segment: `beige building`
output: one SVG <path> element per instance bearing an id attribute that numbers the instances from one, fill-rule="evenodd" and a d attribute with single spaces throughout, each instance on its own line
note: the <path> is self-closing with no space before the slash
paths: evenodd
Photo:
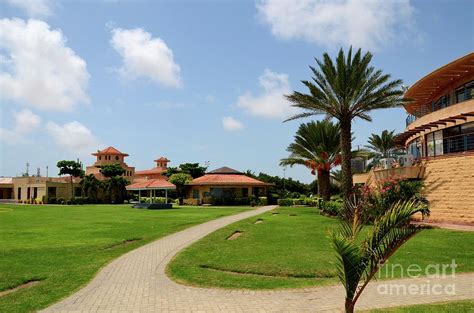
<path id="1" fill-rule="evenodd" d="M 131 182 L 133 181 L 135 173 L 135 168 L 128 166 L 125 162 L 125 157 L 130 155 L 121 152 L 115 148 L 111 146 L 103 150 L 99 150 L 91 155 L 96 156 L 96 162 L 92 165 L 87 167 L 85 172 L 86 176 L 91 174 L 95 175 L 97 179 L 102 180 L 106 178 L 100 173 L 100 166 L 116 164 L 117 162 L 125 170 L 124 177 Z"/>
<path id="2" fill-rule="evenodd" d="M 69 177 L 37 177 L 32 176 L 28 177 L 0 178 L 0 199 L 4 201 L 12 201 L 19 202 L 34 199 L 37 201 L 47 201 L 48 198 L 62 198 L 66 200 L 71 198 L 71 186 Z M 74 196 L 81 196 L 81 188 L 79 183 L 80 179 L 75 177 L 73 180 Z"/>
<path id="3" fill-rule="evenodd" d="M 411 179 L 423 179 L 425 186 L 425 193 L 430 204 L 431 215 L 430 221 L 444 221 L 462 223 L 474 223 L 474 53 L 471 53 L 439 68 L 418 81 L 407 90 L 405 97 L 412 100 L 404 106 L 409 115 L 406 121 L 406 129 L 396 137 L 398 145 L 405 147 L 408 153 L 406 158 L 394 168 L 373 170 L 367 174 L 354 175 L 354 182 L 372 184 L 382 179 L 395 176 Z"/>

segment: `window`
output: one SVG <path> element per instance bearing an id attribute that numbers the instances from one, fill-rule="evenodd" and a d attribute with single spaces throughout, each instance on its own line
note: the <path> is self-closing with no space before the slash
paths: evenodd
<path id="1" fill-rule="evenodd" d="M 242 197 L 248 197 L 248 188 L 242 188 Z"/>
<path id="2" fill-rule="evenodd" d="M 47 193 L 48 198 L 56 198 L 56 187 L 48 187 L 48 195 Z"/>
<path id="3" fill-rule="evenodd" d="M 457 103 L 468 100 L 473 98 L 474 94 L 474 81 L 471 81 L 455 90 L 455 97 L 456 103 Z"/>
<path id="4" fill-rule="evenodd" d="M 31 194 L 30 193 L 30 187 L 27 187 L 27 199 L 30 199 Z"/>
<path id="5" fill-rule="evenodd" d="M 38 196 L 37 193 L 38 189 L 39 188 L 35 187 L 33 189 L 33 197 L 35 200 Z"/>
<path id="6" fill-rule="evenodd" d="M 443 153 L 443 133 L 441 129 L 440 131 L 438 131 L 434 132 L 435 151 L 435 154 L 436 156 L 444 154 Z"/>
<path id="7" fill-rule="evenodd" d="M 440 97 L 438 100 L 433 103 L 433 111 L 439 110 L 446 107 L 450 105 L 450 98 L 447 95 Z"/>
<path id="8" fill-rule="evenodd" d="M 431 134 L 426 135 L 427 154 L 429 156 L 434 156 L 435 154 L 434 138 L 434 134 L 433 133 L 429 133 Z"/>
<path id="9" fill-rule="evenodd" d="M 21 187 L 18 187 L 17 192 L 17 199 L 19 200 L 23 199 L 21 197 Z"/>
<path id="10" fill-rule="evenodd" d="M 81 188 L 79 187 L 75 187 L 74 190 L 74 196 L 76 197 L 80 197 L 81 195 Z"/>
<path id="11" fill-rule="evenodd" d="M 119 160 L 119 156 L 115 156 L 115 160 L 119 161 L 117 160 Z"/>
<path id="12" fill-rule="evenodd" d="M 198 189 L 194 189 L 193 192 L 193 198 L 195 199 L 199 199 L 199 191 Z"/>

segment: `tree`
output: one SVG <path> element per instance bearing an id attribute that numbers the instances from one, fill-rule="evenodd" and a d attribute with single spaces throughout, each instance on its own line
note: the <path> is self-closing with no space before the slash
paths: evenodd
<path id="1" fill-rule="evenodd" d="M 70 177 L 71 191 L 71 198 L 75 198 L 74 197 L 73 177 L 81 177 L 84 175 L 84 171 L 82 169 L 82 165 L 80 162 L 71 160 L 62 160 L 57 162 L 57 166 L 59 169 L 59 175 L 69 175 Z"/>
<path id="2" fill-rule="evenodd" d="M 207 167 L 203 166 L 200 166 L 199 163 L 184 163 L 179 165 L 179 167 L 172 167 L 168 168 L 164 175 L 169 177 L 174 174 L 179 173 L 183 173 L 188 174 L 192 176 L 192 178 L 197 178 L 202 176 L 206 173 Z"/>
<path id="3" fill-rule="evenodd" d="M 313 76 L 311 81 L 302 81 L 308 89 L 308 94 L 295 91 L 286 97 L 292 102 L 294 107 L 304 110 L 286 121 L 313 116 L 317 114 L 325 114 L 328 119 L 334 118 L 339 122 L 341 130 L 340 142 L 341 146 L 341 159 L 342 180 L 341 184 L 345 206 L 348 204 L 350 194 L 352 189 L 351 156 L 352 121 L 358 117 L 371 122 L 371 117 L 367 114 L 372 110 L 399 106 L 404 102 L 402 84 L 401 80 L 391 80 L 390 75 L 386 74 L 370 65 L 373 55 L 369 52 L 362 55 L 360 48 L 353 56 L 351 46 L 346 56 L 342 48 L 334 62 L 326 52 L 322 61 L 315 59 L 319 69 L 310 66 Z"/>
<path id="4" fill-rule="evenodd" d="M 287 151 L 290 152 L 290 156 L 281 160 L 280 165 L 284 166 L 303 165 L 311 169 L 313 176 L 317 171 L 318 193 L 325 201 L 329 201 L 331 196 L 330 187 L 330 172 L 332 168 L 340 164 L 340 129 L 339 124 L 335 124 L 327 120 L 312 122 L 301 124 L 294 138 L 294 142 L 288 146 Z"/>
<path id="5" fill-rule="evenodd" d="M 100 167 L 100 173 L 105 176 L 103 177 L 109 178 L 123 175 L 125 171 L 120 164 L 116 163 L 113 164 L 105 165 L 104 165 Z"/>
<path id="6" fill-rule="evenodd" d="M 381 157 L 385 158 L 389 157 L 391 153 L 395 148 L 394 134 L 394 130 L 391 131 L 385 130 L 380 135 L 372 133 L 368 140 L 368 145 L 366 145 L 367 148 L 373 151 Z"/>
<path id="7" fill-rule="evenodd" d="M 84 176 L 80 183 L 82 188 L 82 192 L 85 196 L 89 198 L 94 202 L 96 202 L 98 198 L 98 191 L 101 185 L 100 181 L 93 174 L 89 174 L 91 175 Z"/>
<path id="8" fill-rule="evenodd" d="M 182 203 L 185 191 L 186 185 L 187 184 L 191 182 L 193 178 L 190 174 L 184 173 L 176 173 L 174 174 L 173 174 L 169 177 L 168 181 L 172 183 L 176 186 L 176 191 L 179 199 L 181 205 Z"/>
<path id="9" fill-rule="evenodd" d="M 124 178 L 122 176 L 125 171 L 119 163 L 113 163 L 115 164 L 104 165 L 100 167 L 100 171 L 107 179 L 103 182 L 108 195 L 112 203 L 123 203 L 126 193 L 126 186 L 129 182 Z"/>
<path id="10" fill-rule="evenodd" d="M 336 268 L 339 279 L 346 291 L 345 302 L 345 309 L 347 313 L 353 313 L 357 301 L 364 289 L 380 268 L 402 245 L 419 232 L 423 228 L 409 223 L 414 214 L 419 213 L 425 214 L 429 211 L 424 203 L 414 200 L 407 200 L 394 203 L 385 213 L 375 220 L 374 224 L 368 232 L 362 230 L 364 225 L 361 206 L 356 204 L 347 206 L 344 219 L 339 230 L 332 233 L 332 244 L 337 256 Z M 364 240 L 359 238 L 366 233 Z"/>

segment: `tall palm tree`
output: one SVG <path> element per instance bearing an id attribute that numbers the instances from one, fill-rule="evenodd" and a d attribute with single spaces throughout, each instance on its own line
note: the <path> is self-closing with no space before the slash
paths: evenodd
<path id="1" fill-rule="evenodd" d="M 380 135 L 372 133 L 368 140 L 368 145 L 365 146 L 376 153 L 381 157 L 385 158 L 389 157 L 391 152 L 395 149 L 395 143 L 394 139 L 395 135 L 393 130 L 389 132 L 388 130 L 384 130 Z"/>
<path id="2" fill-rule="evenodd" d="M 311 169 L 311 172 L 314 176 L 317 172 L 318 194 L 325 200 L 330 200 L 330 172 L 333 167 L 340 164 L 340 129 L 339 124 L 335 124 L 327 120 L 314 122 L 314 121 L 305 124 L 301 124 L 294 138 L 294 142 L 288 146 L 287 151 L 290 152 L 290 156 L 281 160 L 280 165 L 284 166 L 303 165 Z"/>
<path id="3" fill-rule="evenodd" d="M 89 198 L 94 202 L 97 201 L 98 195 L 98 191 L 101 185 L 100 181 L 96 178 L 94 174 L 90 174 L 83 177 L 80 183 L 82 190 L 83 195 L 84 195 Z"/>
<path id="4" fill-rule="evenodd" d="M 376 219 L 369 232 L 362 231 L 363 225 L 361 206 L 356 204 L 348 206 L 340 229 L 332 234 L 332 244 L 337 256 L 337 274 L 346 291 L 345 302 L 345 309 L 347 313 L 353 313 L 356 303 L 364 289 L 380 268 L 403 244 L 419 232 L 423 228 L 409 223 L 413 215 L 418 213 L 429 214 L 427 206 L 421 202 L 414 200 L 407 200 L 395 203 L 382 215 Z M 359 238 L 365 234 L 365 239 Z"/>
<path id="5" fill-rule="evenodd" d="M 370 65 L 373 55 L 369 52 L 362 55 L 360 48 L 353 56 L 352 47 L 348 50 L 347 57 L 341 48 L 334 62 L 326 52 L 322 61 L 315 59 L 319 69 L 310 66 L 313 76 L 311 81 L 302 81 L 308 89 L 307 94 L 296 91 L 286 97 L 292 102 L 294 107 L 300 108 L 304 111 L 288 119 L 287 121 L 312 116 L 318 114 L 324 114 L 329 118 L 333 118 L 339 121 L 341 130 L 340 140 L 342 161 L 341 167 L 343 177 L 341 186 L 343 191 L 344 203 L 348 204 L 352 186 L 351 159 L 351 141 L 352 121 L 357 118 L 361 118 L 367 121 L 371 121 L 371 117 L 367 114 L 374 109 L 397 107 L 403 103 L 402 80 L 391 80 L 390 75 L 386 74 Z"/>

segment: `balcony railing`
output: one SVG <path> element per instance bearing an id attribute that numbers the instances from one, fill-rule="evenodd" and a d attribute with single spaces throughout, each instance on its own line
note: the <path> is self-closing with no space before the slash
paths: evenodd
<path id="1" fill-rule="evenodd" d="M 467 133 L 469 134 L 464 134 L 453 136 L 443 138 L 443 154 L 455 153 L 460 152 L 470 151 L 474 150 L 474 133 Z"/>

